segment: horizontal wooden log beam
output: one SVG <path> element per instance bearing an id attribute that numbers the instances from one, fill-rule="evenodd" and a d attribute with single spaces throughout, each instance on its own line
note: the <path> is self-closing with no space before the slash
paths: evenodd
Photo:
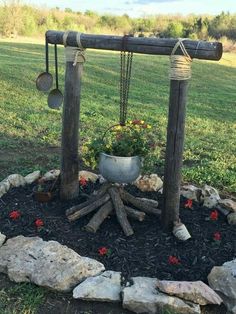
<path id="1" fill-rule="evenodd" d="M 178 39 L 168 38 L 157 38 L 149 37 L 151 38 L 142 37 L 144 38 L 136 37 L 130 37 L 127 39 L 126 50 L 131 52 L 138 53 L 146 54 L 163 55 L 170 55 Z M 221 60 L 223 50 L 221 42 L 194 41 L 189 39 L 184 41 L 185 46 L 187 51 L 191 58 L 210 60 Z M 122 36 L 102 35 L 85 34 L 81 33 L 81 43 L 84 48 L 98 49 L 107 50 L 120 51 L 122 48 L 123 38 Z M 64 32 L 50 30 L 46 32 L 46 36 L 50 44 L 63 44 L 63 38 Z M 67 42 L 67 46 L 77 47 L 78 45 L 76 39 L 77 32 L 72 31 L 68 33 Z M 182 54 L 179 48 L 175 54 Z"/>

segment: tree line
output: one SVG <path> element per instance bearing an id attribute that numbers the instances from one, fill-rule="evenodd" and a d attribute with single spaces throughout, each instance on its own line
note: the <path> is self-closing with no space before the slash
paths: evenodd
<path id="1" fill-rule="evenodd" d="M 175 15 L 159 15 L 136 18 L 132 18 L 126 14 L 119 16 L 107 14 L 101 15 L 95 12 L 88 10 L 84 13 L 80 12 L 74 12 L 68 8 L 63 11 L 58 8 L 51 9 L 47 9 L 21 4 L 20 0 L 3 0 L 0 9 L 0 35 L 8 37 L 21 36 L 33 36 L 42 35 L 47 29 L 62 30 L 72 30 L 90 33 L 117 34 L 125 34 L 129 33 L 138 36 L 175 37 L 187 37 L 193 39 L 200 39 L 205 40 L 214 39 L 218 40 L 222 38 L 226 40 L 236 41 L 236 14 L 231 14 L 227 12 L 223 12 L 216 16 L 204 15 L 201 16 L 193 14 L 187 16 Z"/>

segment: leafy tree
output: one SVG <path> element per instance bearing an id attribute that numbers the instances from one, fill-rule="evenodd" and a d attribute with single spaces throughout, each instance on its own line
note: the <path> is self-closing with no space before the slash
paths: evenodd
<path id="1" fill-rule="evenodd" d="M 1 26 L 2 34 L 5 36 L 9 37 L 13 37 L 17 36 L 21 28 L 22 24 L 22 17 L 21 13 L 22 13 L 20 0 L 5 0 L 4 2 L 3 0 L 4 8 L 4 9 L 1 21 Z"/>
<path id="2" fill-rule="evenodd" d="M 70 8 L 65 8 L 65 12 L 68 13 L 73 13 L 73 10 Z"/>
<path id="3" fill-rule="evenodd" d="M 179 22 L 171 22 L 167 28 L 166 33 L 166 37 L 176 38 L 181 37 L 183 37 L 183 30 L 184 32 L 183 24 Z"/>

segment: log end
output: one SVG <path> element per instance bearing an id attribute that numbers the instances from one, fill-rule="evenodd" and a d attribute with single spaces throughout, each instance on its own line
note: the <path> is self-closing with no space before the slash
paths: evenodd
<path id="1" fill-rule="evenodd" d="M 216 42 L 214 43 L 216 46 L 216 59 L 214 60 L 218 61 L 222 58 L 223 52 L 223 44 L 220 42 Z"/>

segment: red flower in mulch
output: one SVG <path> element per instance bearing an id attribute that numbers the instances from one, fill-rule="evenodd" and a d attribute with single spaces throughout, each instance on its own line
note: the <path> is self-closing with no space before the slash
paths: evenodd
<path id="1" fill-rule="evenodd" d="M 39 218 L 35 220 L 35 225 L 37 228 L 41 228 L 44 224 L 43 220 Z"/>
<path id="2" fill-rule="evenodd" d="M 105 247 L 102 247 L 98 249 L 99 255 L 103 256 L 108 254 L 109 250 Z"/>
<path id="3" fill-rule="evenodd" d="M 188 199 L 185 203 L 184 206 L 185 208 L 189 208 L 192 209 L 193 203 L 192 199 Z"/>
<path id="4" fill-rule="evenodd" d="M 79 181 L 79 184 L 84 187 L 87 185 L 87 180 L 83 177 L 81 177 Z"/>
<path id="5" fill-rule="evenodd" d="M 213 236 L 213 239 L 216 241 L 220 241 L 221 239 L 221 233 L 219 232 L 215 232 Z"/>
<path id="6" fill-rule="evenodd" d="M 15 211 L 11 211 L 9 214 L 9 216 L 12 220 L 16 220 L 21 216 L 21 212 L 17 210 L 13 210 Z"/>
<path id="7" fill-rule="evenodd" d="M 180 260 L 175 256 L 169 256 L 168 261 L 169 264 L 172 265 L 176 265 L 180 264 Z"/>
<path id="8" fill-rule="evenodd" d="M 212 211 L 210 215 L 210 219 L 214 221 L 217 220 L 219 215 L 217 210 L 213 210 L 215 211 Z"/>

